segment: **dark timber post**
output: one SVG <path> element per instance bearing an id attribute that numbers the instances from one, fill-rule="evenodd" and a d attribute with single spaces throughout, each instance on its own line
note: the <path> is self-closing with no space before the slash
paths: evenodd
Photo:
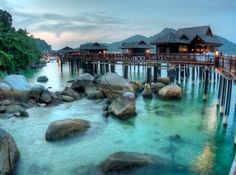
<path id="1" fill-rule="evenodd" d="M 228 118 L 230 110 L 231 97 L 232 91 L 232 80 L 228 80 L 227 93 L 227 98 L 226 103 L 225 114 L 223 120 L 223 125 L 227 125 L 228 123 Z"/>
<path id="2" fill-rule="evenodd" d="M 203 101 L 206 101 L 207 99 L 208 88 L 209 80 L 209 71 L 207 67 L 205 69 L 205 83 L 204 90 Z"/>
<path id="3" fill-rule="evenodd" d="M 61 72 L 63 72 L 63 62 L 61 58 L 60 61 Z"/>
<path id="4" fill-rule="evenodd" d="M 218 99 L 217 106 L 221 105 L 220 104 L 220 102 L 222 91 L 222 76 L 220 75 L 219 89 L 218 94 Z"/>
<path id="5" fill-rule="evenodd" d="M 151 67 L 149 66 L 147 66 L 147 83 L 151 83 Z"/>
<path id="6" fill-rule="evenodd" d="M 176 65 L 176 81 L 178 84 L 179 80 L 179 65 Z"/>
<path id="7" fill-rule="evenodd" d="M 100 73 L 103 75 L 105 73 L 104 69 L 104 65 L 101 61 L 100 64 Z"/>
<path id="8" fill-rule="evenodd" d="M 97 74 L 98 74 L 98 62 L 95 62 L 94 65 L 94 73 Z"/>
<path id="9" fill-rule="evenodd" d="M 111 67 L 111 72 L 114 73 L 115 73 L 115 64 L 112 63 L 110 67 Z"/>
<path id="10" fill-rule="evenodd" d="M 192 67 L 192 85 L 194 85 L 195 77 L 195 67 Z"/>
<path id="11" fill-rule="evenodd" d="M 158 77 L 158 68 L 155 64 L 154 69 L 154 83 L 157 83 Z"/>
<path id="12" fill-rule="evenodd" d="M 223 87 L 221 97 L 221 103 L 220 114 L 223 114 L 224 110 L 225 101 L 226 87 L 227 82 L 226 78 L 223 77 Z"/>
<path id="13" fill-rule="evenodd" d="M 106 62 L 106 73 L 109 72 L 109 64 L 110 63 Z"/>
<path id="14" fill-rule="evenodd" d="M 124 78 L 127 79 L 128 79 L 128 64 L 124 64 Z"/>

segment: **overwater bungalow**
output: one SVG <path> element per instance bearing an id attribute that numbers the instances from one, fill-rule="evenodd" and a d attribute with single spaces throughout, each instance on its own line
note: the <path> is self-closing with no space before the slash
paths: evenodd
<path id="1" fill-rule="evenodd" d="M 152 46 L 148 44 L 144 41 L 140 40 L 142 41 L 132 42 L 126 42 L 122 43 L 122 46 L 121 44 L 120 48 L 120 50 L 121 48 L 123 53 L 142 54 L 149 53 L 151 48 L 153 48 Z"/>
<path id="2" fill-rule="evenodd" d="M 151 44 L 156 45 L 156 52 L 159 53 L 200 53 L 213 52 L 217 51 L 217 47 L 221 46 L 222 44 L 218 39 L 213 33 L 210 27 L 211 26 L 198 26 L 200 27 L 182 28 L 178 29 L 176 32 L 170 31 L 166 34 L 158 37 L 157 39 L 152 42 L 151 43 Z"/>
<path id="3" fill-rule="evenodd" d="M 96 43 L 90 43 L 84 44 L 80 46 L 80 52 L 83 53 L 92 53 L 103 54 L 107 52 L 107 50 L 108 50 L 106 45 L 100 43 L 94 42 Z"/>

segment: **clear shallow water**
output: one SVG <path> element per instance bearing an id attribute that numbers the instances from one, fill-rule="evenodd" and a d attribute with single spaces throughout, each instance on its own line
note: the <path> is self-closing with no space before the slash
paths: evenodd
<path id="1" fill-rule="evenodd" d="M 4 129 L 12 134 L 15 139 L 21 153 L 21 157 L 17 174 L 22 175 L 40 174 L 51 175 L 59 174 L 62 175 L 73 175 L 85 166 L 93 164 L 97 165 L 114 152 L 121 151 L 128 151 L 158 155 L 170 160 L 174 163 L 185 165 L 199 170 L 199 174 L 217 174 L 221 175 L 228 174 L 235 152 L 233 143 L 235 131 L 235 116 L 234 105 L 231 108 L 228 128 L 222 127 L 222 117 L 218 115 L 216 106 L 217 86 L 212 84 L 210 87 L 209 98 L 206 103 L 202 103 L 202 86 L 199 82 L 195 82 L 193 87 L 191 80 L 181 82 L 184 93 L 183 99 L 179 101 L 161 101 L 155 97 L 151 100 L 145 100 L 139 95 L 136 101 L 137 116 L 131 120 L 125 122 L 110 117 L 106 121 L 102 115 L 102 109 L 105 103 L 101 101 L 91 101 L 84 99 L 71 103 L 66 103 L 57 107 L 45 108 L 33 108 L 28 110 L 30 117 L 26 119 L 19 119 L 1 120 L 0 126 Z M 44 138 L 46 130 L 50 122 L 65 118 L 80 118 L 90 121 L 92 126 L 90 130 L 84 135 L 61 141 L 52 143 L 46 142 Z M 56 66 L 56 63 L 51 63 L 40 71 L 26 72 L 27 79 L 33 84 L 36 82 L 36 78 L 40 75 L 47 75 L 50 81 L 44 85 L 54 91 L 63 89 L 68 84 L 67 81 L 76 77 L 76 74 L 71 75 L 66 65 L 62 76 L 60 73 L 60 68 Z M 140 69 L 140 75 L 132 74 L 132 79 L 144 79 L 145 73 Z M 178 134 L 183 139 L 180 141 L 173 141 L 169 137 Z M 119 65 L 116 70 L 120 73 L 122 69 Z M 232 97 L 236 96 L 235 87 L 234 88 Z M 235 104 L 235 98 L 233 98 L 231 103 Z"/>

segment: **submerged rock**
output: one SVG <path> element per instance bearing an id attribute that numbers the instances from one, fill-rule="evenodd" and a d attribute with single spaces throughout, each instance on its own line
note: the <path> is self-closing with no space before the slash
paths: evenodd
<path id="1" fill-rule="evenodd" d="M 153 98 L 153 96 L 150 84 L 145 84 L 144 90 L 142 95 L 143 95 L 144 98 Z"/>
<path id="2" fill-rule="evenodd" d="M 108 157 L 107 159 L 100 164 L 100 167 L 103 173 L 107 175 L 113 175 L 134 174 L 184 174 L 193 174 L 193 172 L 190 172 L 189 168 L 180 164 L 174 162 L 155 155 L 137 153 L 133 152 L 117 152 Z"/>
<path id="3" fill-rule="evenodd" d="M 48 80 L 47 76 L 41 76 L 37 78 L 37 82 L 47 82 Z"/>
<path id="4" fill-rule="evenodd" d="M 14 172 L 17 162 L 19 158 L 20 154 L 18 150 L 17 146 L 13 138 L 10 134 L 5 131 L 1 129 L 0 130 L 0 174 L 7 175 L 9 174 L 10 175 L 14 174 Z"/>
<path id="5" fill-rule="evenodd" d="M 177 85 L 176 84 L 173 84 L 166 86 L 159 91 L 158 94 L 160 98 L 165 99 L 180 99 L 182 96 L 182 92 L 181 88 Z"/>
<path id="6" fill-rule="evenodd" d="M 118 97 L 124 93 L 127 92 L 134 92 L 134 90 L 133 88 L 127 80 L 115 73 L 106 73 L 103 77 L 99 85 L 99 90 L 100 90 L 104 93 L 106 97 L 110 98 L 114 98 Z"/>
<path id="7" fill-rule="evenodd" d="M 51 123 L 50 124 L 46 132 L 45 139 L 48 141 L 53 141 L 62 139 L 73 135 L 76 134 L 85 132 L 90 126 L 89 122 L 84 120 L 78 119 L 63 119 L 65 120 L 61 120 L 55 121 Z"/>
<path id="8" fill-rule="evenodd" d="M 109 106 L 109 112 L 113 114 L 117 117 L 121 119 L 128 119 L 136 115 L 135 97 L 135 94 L 131 92 L 126 92 L 121 96 L 115 99 Z"/>
<path id="9" fill-rule="evenodd" d="M 108 157 L 100 166 L 101 166 L 102 170 L 105 174 L 117 174 L 115 173 L 121 174 L 128 171 L 132 171 L 139 168 L 149 165 L 149 166 L 153 164 L 154 162 L 154 161 L 151 155 L 147 154 L 143 154 L 130 152 L 117 152 Z"/>

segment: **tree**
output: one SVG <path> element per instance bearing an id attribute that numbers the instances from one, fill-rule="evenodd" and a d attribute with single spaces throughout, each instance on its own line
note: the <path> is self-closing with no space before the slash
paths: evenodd
<path id="1" fill-rule="evenodd" d="M 4 11 L 0 9 L 0 22 L 4 24 L 4 28 L 5 26 L 6 30 L 9 30 L 12 26 L 12 18 L 11 14 L 6 11 Z"/>

